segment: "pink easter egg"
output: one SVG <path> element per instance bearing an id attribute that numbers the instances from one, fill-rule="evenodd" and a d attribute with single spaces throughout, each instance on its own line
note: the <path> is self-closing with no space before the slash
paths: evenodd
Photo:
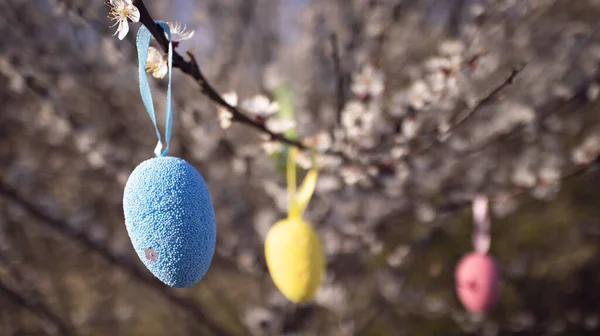
<path id="1" fill-rule="evenodd" d="M 455 271 L 456 288 L 459 299 L 465 308 L 473 313 L 479 313 L 491 310 L 499 299 L 500 289 L 500 276 L 498 267 L 494 259 L 486 254 L 473 252 L 463 257 L 458 264 Z"/>

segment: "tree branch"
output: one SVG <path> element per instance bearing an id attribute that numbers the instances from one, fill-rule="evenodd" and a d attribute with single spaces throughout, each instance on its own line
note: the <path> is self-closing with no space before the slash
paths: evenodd
<path id="1" fill-rule="evenodd" d="M 54 326 L 58 329 L 60 335 L 75 335 L 71 327 L 51 310 L 50 308 L 37 300 L 32 300 L 24 296 L 5 285 L 1 280 L 0 283 L 0 294 L 12 301 L 16 304 L 26 308 L 39 317 L 51 321 Z"/>
<path id="2" fill-rule="evenodd" d="M 345 102 L 345 95 L 344 91 L 345 77 L 342 71 L 338 42 L 337 34 L 333 33 L 330 36 L 331 52 L 331 56 L 335 74 L 336 78 L 336 122 L 341 126 L 341 118 Z"/>
<path id="3" fill-rule="evenodd" d="M 292 140 L 280 133 L 276 133 L 268 129 L 263 122 L 258 122 L 245 115 L 237 108 L 227 103 L 223 98 L 212 86 L 206 79 L 197 63 L 191 53 L 187 53 L 190 57 L 190 61 L 186 61 L 175 49 L 173 52 L 173 66 L 193 78 L 201 88 L 202 93 L 214 103 L 221 106 L 229 111 L 232 115 L 232 120 L 249 126 L 269 136 L 270 140 L 276 140 L 299 148 L 303 150 L 308 148 L 299 141 Z M 169 42 L 165 36 L 164 32 L 160 26 L 156 25 L 154 20 L 151 16 L 142 0 L 134 0 L 133 4 L 137 7 L 140 13 L 140 21 L 150 32 L 156 40 L 165 53 L 168 51 Z"/>
<path id="4" fill-rule="evenodd" d="M 526 65 L 523 63 L 513 68 L 511 72 L 508 77 L 497 86 L 488 94 L 482 99 L 478 101 L 474 107 L 467 111 L 460 119 L 453 123 L 448 132 L 455 130 L 465 123 L 469 119 L 482 107 L 486 105 L 498 97 L 498 96 L 505 88 L 514 83 L 515 78 L 522 72 Z"/>
<path id="5" fill-rule="evenodd" d="M 133 263 L 115 255 L 104 245 L 93 240 L 84 233 L 76 230 L 63 221 L 48 214 L 43 210 L 25 199 L 14 189 L 0 180 L 0 195 L 12 201 L 25 210 L 35 218 L 53 230 L 76 241 L 97 253 L 112 265 L 121 268 L 132 277 L 152 288 L 156 290 L 175 305 L 188 312 L 197 320 L 204 325 L 215 335 L 224 336 L 232 335 L 229 331 L 223 328 L 217 321 L 213 320 L 195 300 L 178 296 L 166 288 L 164 284 L 152 276 L 147 272 L 143 271 Z"/>
<path id="6" fill-rule="evenodd" d="M 444 132 L 450 134 L 463 125 L 483 107 L 495 100 L 498 96 L 505 88 L 514 83 L 515 78 L 522 72 L 526 65 L 523 63 L 513 68 L 510 74 L 491 91 L 481 99 L 470 109 L 465 112 L 462 117 L 452 123 L 449 129 Z M 436 138 L 427 143 L 424 147 L 414 152 L 420 154 L 427 151 L 436 145 L 441 143 L 440 139 Z M 436 130 L 434 129 L 419 137 L 423 137 L 432 136 Z"/>

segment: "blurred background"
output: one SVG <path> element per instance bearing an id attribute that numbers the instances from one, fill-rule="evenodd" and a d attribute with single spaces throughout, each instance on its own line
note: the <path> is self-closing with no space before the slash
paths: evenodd
<path id="1" fill-rule="evenodd" d="M 600 334 L 600 174 L 595 165 L 600 148 L 600 71 L 600 0 L 145 0 L 153 19 L 186 23 L 196 34 L 178 46 L 178 52 L 192 51 L 207 78 L 220 93 L 235 91 L 242 102 L 261 94 L 273 99 L 273 90 L 286 84 L 294 93 L 296 130 L 301 138 L 317 138 L 319 150 L 345 154 L 320 156 L 321 171 L 316 193 L 304 217 L 318 229 L 327 257 L 327 276 L 313 303 L 293 306 L 277 291 L 268 275 L 263 252 L 264 237 L 270 226 L 286 215 L 285 179 L 268 154 L 261 134 L 242 124 L 222 129 L 215 108 L 190 77 L 173 69 L 175 125 L 170 154 L 184 158 L 200 171 L 210 188 L 217 218 L 218 242 L 213 264 L 204 279 L 189 289 L 171 289 L 156 280 L 135 255 L 125 228 L 122 207 L 123 185 L 136 165 L 152 156 L 157 137 L 139 96 L 135 42 L 136 22 L 123 42 L 114 37 L 106 4 L 99 0 L 0 0 L 0 335 L 596 335 Z M 501 268 L 503 284 L 500 302 L 490 314 L 477 317 L 466 312 L 456 297 L 453 271 L 459 259 L 472 250 L 470 200 L 476 192 L 490 195 L 493 220 L 491 251 Z M 161 124 L 167 81 L 150 78 Z"/>

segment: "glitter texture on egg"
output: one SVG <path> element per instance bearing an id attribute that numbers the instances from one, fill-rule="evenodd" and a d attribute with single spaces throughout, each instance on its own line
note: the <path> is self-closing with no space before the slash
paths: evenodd
<path id="1" fill-rule="evenodd" d="M 129 177 L 125 187 L 123 202 L 126 227 L 133 246 L 140 259 L 152 274 L 164 283 L 173 287 L 189 287 L 199 281 L 207 272 L 213 257 L 216 241 L 216 228 L 214 210 L 208 187 L 199 172 L 183 159 L 170 156 L 164 156 L 146 160 L 136 167 Z"/>

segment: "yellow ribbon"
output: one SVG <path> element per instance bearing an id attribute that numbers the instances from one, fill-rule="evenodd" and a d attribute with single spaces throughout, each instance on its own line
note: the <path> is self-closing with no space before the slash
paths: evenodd
<path id="1" fill-rule="evenodd" d="M 296 190 L 296 160 L 299 149 L 290 147 L 287 160 L 288 217 L 275 223 L 270 229 L 265 239 L 265 256 L 268 268 L 274 283 L 281 292 L 290 300 L 297 303 L 306 302 L 313 298 L 321 283 L 325 269 L 325 262 L 323 250 L 319 237 L 310 224 L 301 218 L 314 192 L 318 175 L 315 155 L 313 151 L 312 166 L 298 190 Z"/>
<path id="2" fill-rule="evenodd" d="M 296 193 L 296 185 L 297 181 L 296 176 L 296 161 L 298 153 L 298 149 L 295 147 L 290 147 L 288 156 L 287 171 L 288 204 L 288 218 L 301 218 L 314 192 L 318 176 L 318 170 L 316 166 L 315 151 L 312 152 L 312 167 L 307 174 L 300 187 Z"/>

